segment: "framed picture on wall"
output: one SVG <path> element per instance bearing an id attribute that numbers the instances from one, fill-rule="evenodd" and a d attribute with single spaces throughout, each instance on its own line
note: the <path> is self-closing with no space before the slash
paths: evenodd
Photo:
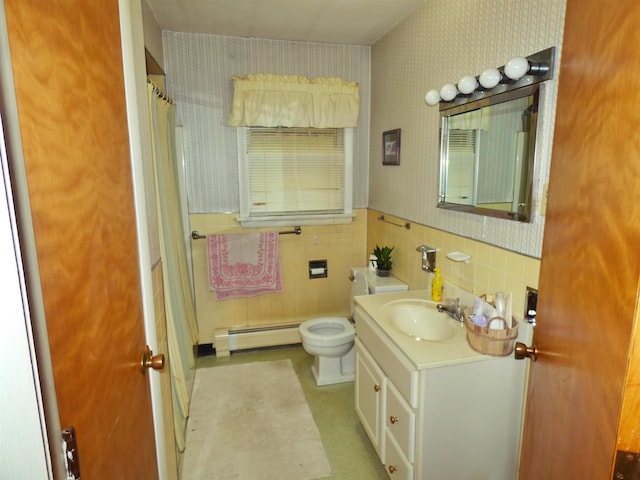
<path id="1" fill-rule="evenodd" d="M 400 165 L 401 137 L 401 129 L 396 129 L 383 132 L 383 162 L 382 160 L 383 165 Z"/>

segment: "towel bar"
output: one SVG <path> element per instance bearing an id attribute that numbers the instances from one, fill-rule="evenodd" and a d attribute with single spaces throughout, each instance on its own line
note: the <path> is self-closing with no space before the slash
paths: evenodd
<path id="1" fill-rule="evenodd" d="M 282 235 L 289 234 L 294 234 L 299 235 L 303 232 L 302 231 L 300 226 L 296 226 L 292 229 L 294 230 L 278 232 L 278 234 Z M 191 232 L 191 238 L 195 240 L 199 239 L 203 239 L 206 238 L 206 235 L 202 235 L 196 230 L 195 230 Z"/>
<path id="2" fill-rule="evenodd" d="M 405 222 L 404 225 L 402 225 L 386 219 L 384 215 L 380 215 L 377 219 L 382 221 L 399 227 L 403 227 L 407 229 L 410 229 L 411 225 L 410 222 Z"/>

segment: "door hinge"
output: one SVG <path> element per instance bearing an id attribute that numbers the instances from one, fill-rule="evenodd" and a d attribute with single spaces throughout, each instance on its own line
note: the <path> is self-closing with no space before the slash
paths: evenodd
<path id="1" fill-rule="evenodd" d="M 67 474 L 67 480 L 80 480 L 80 467 L 74 427 L 68 427 L 62 431 L 62 449 L 63 449 L 65 465 Z"/>

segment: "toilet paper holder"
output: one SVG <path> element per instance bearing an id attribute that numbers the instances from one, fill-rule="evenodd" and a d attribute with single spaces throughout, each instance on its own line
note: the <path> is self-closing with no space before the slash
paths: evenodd
<path id="1" fill-rule="evenodd" d="M 315 260 L 309 261 L 309 278 L 311 279 L 320 278 L 324 278 L 328 277 L 327 259 L 321 260 Z"/>

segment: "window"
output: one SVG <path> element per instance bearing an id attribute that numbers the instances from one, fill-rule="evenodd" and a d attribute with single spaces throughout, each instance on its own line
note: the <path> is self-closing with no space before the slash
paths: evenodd
<path id="1" fill-rule="evenodd" d="M 349 223 L 352 218 L 352 192 L 353 128 L 241 127 L 238 131 L 238 149 L 240 188 L 240 222 L 245 226 L 264 226 L 300 224 Z"/>

